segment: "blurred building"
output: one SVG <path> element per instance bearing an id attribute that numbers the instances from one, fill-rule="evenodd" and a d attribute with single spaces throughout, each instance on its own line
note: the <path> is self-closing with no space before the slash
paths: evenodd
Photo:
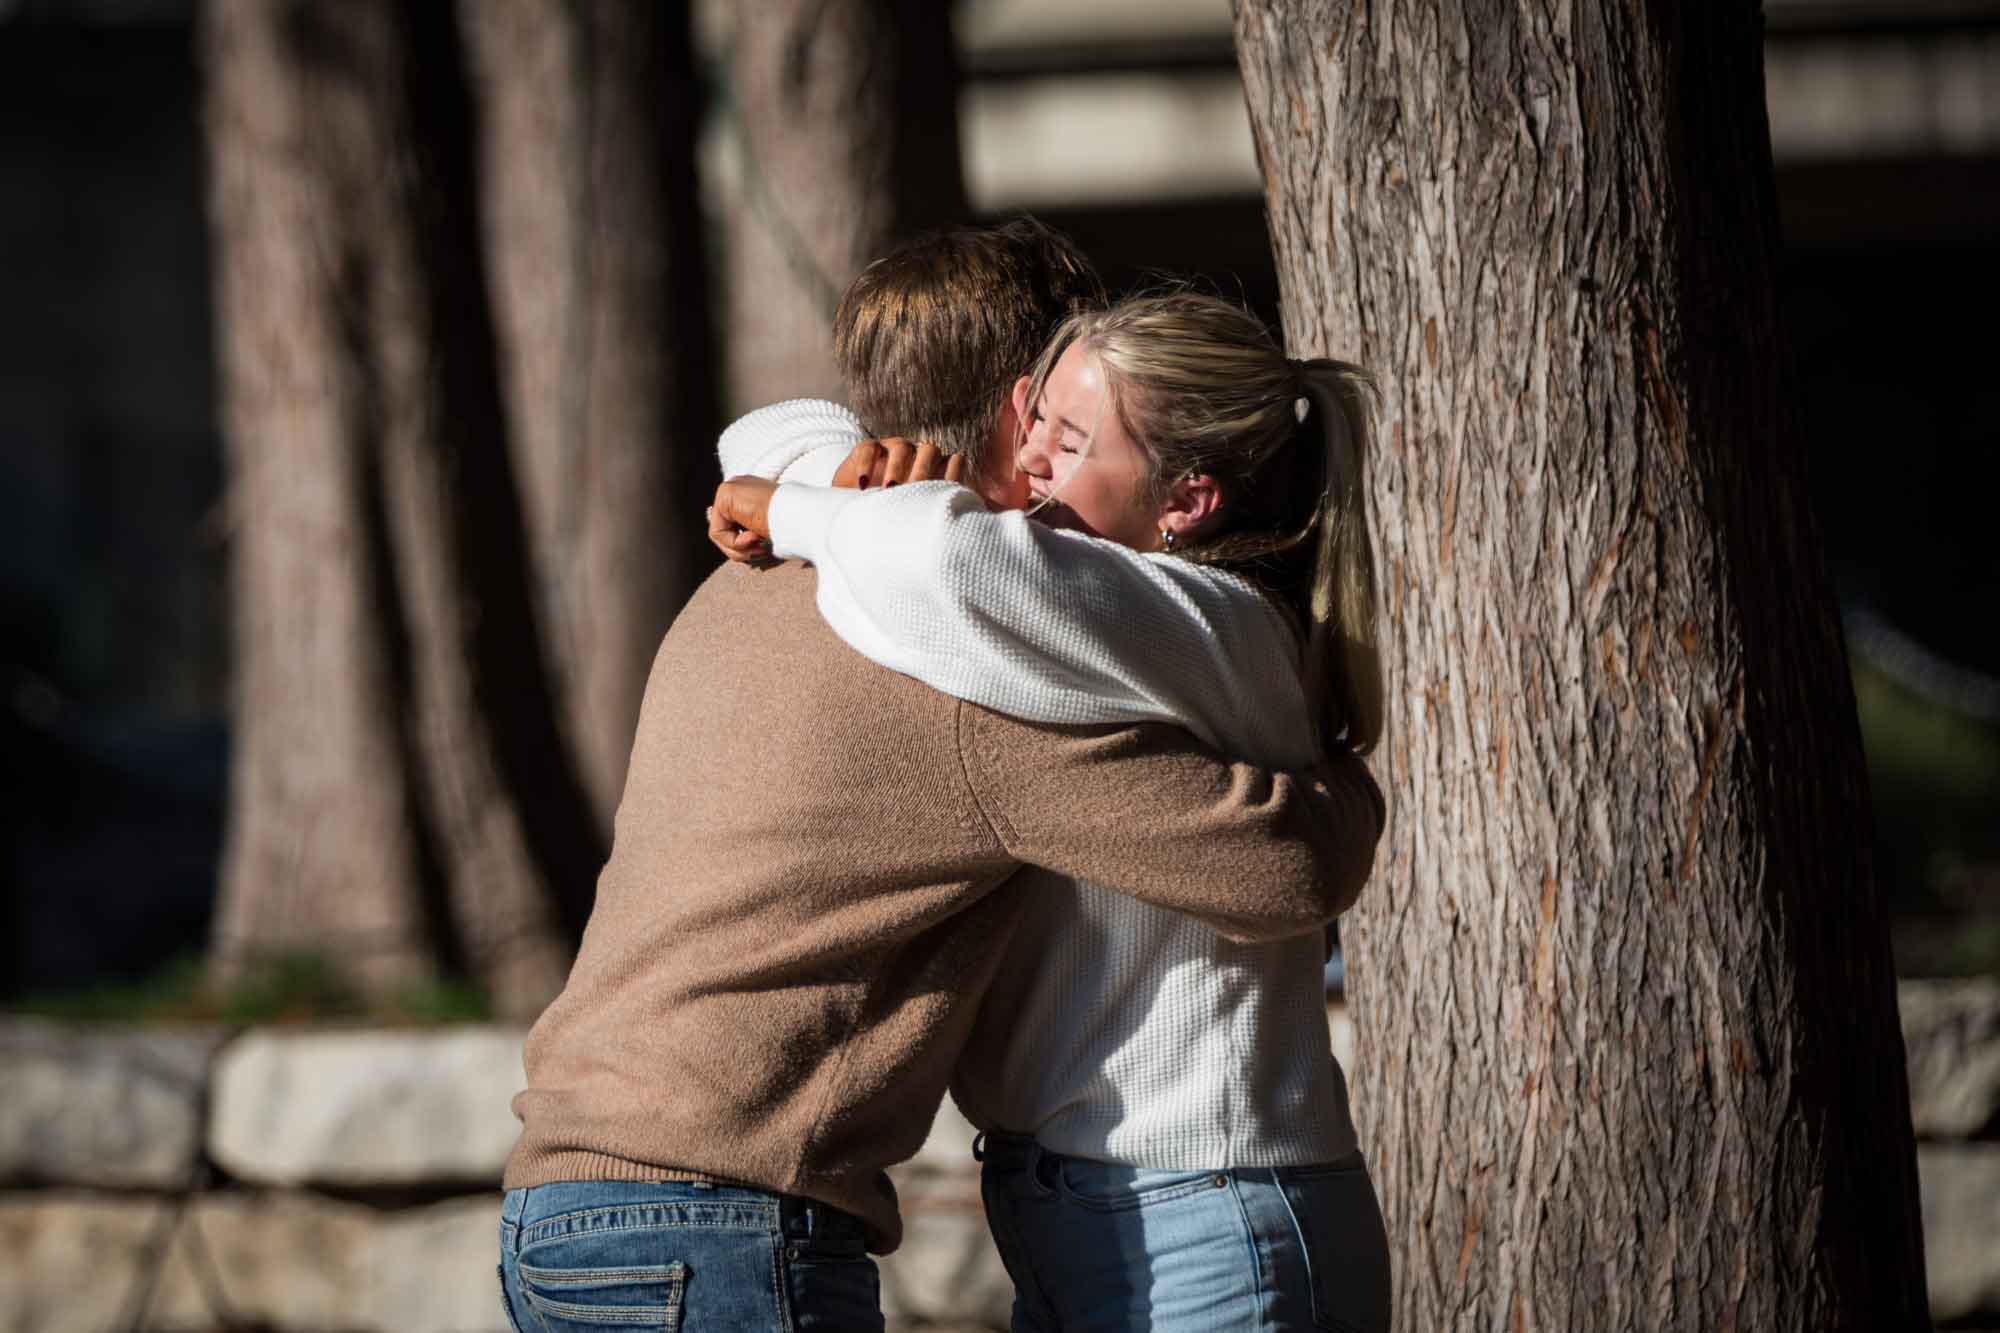
<path id="1" fill-rule="evenodd" d="M 0 991 L 143 966 L 200 942 L 217 849 L 225 767 L 224 542 L 228 528 L 215 415 L 192 0 L 0 0 L 0 227 L 9 299 L 0 304 L 0 695 L 7 767 L 9 876 Z M 1909 930 L 1906 964 L 1927 969 L 2000 968 L 2000 635 L 2000 559 L 1988 534 L 2000 485 L 2000 384 L 1989 370 L 2000 275 L 2000 4 L 1957 0 L 1767 0 L 1767 87 L 1787 250 L 1784 278 L 1821 513 L 1849 621 L 1883 838 L 1883 868 Z M 983 215 L 1030 209 L 1074 234 L 1120 287 L 1156 271 L 1194 274 L 1275 319 L 1276 284 L 1224 0 L 964 0 L 959 6 L 968 190 Z M 735 189 L 741 143 L 718 97 L 701 153 L 710 192 Z M 696 12 L 712 78 L 723 79 L 734 3 L 698 0 Z"/>

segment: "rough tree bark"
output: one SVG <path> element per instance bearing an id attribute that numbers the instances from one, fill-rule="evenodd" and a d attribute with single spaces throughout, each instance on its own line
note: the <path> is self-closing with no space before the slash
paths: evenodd
<path id="1" fill-rule="evenodd" d="M 541 624 L 564 703 L 565 727 L 605 836 L 618 800 L 646 676 L 661 636 L 686 596 L 715 562 L 699 517 L 715 481 L 714 363 L 694 159 L 696 105 L 688 7 L 613 0 L 462 0 L 458 10 L 475 72 L 486 254 L 503 361 L 509 433 L 529 524 Z"/>
<path id="2" fill-rule="evenodd" d="M 1912 1139 L 1885 924 L 1869 870 L 1868 803 L 1842 643 L 1820 559 L 1773 288 L 1775 213 L 1755 5 L 1591 0 L 1537 7 L 1476 0 L 1354 5 L 1317 0 L 1236 0 L 1236 30 L 1294 353 L 1357 356 L 1385 376 L 1382 436 L 1371 485 L 1391 692 L 1389 737 L 1377 765 L 1394 812 L 1371 892 L 1343 928 L 1358 1036 L 1355 1104 L 1389 1218 L 1402 1329 L 1877 1329 L 1927 1327 Z"/>
<path id="3" fill-rule="evenodd" d="M 740 167 L 738 185 L 727 202 L 729 390 L 738 409 L 805 394 L 842 398 L 831 355 L 830 325 L 839 294 L 862 266 L 911 233 L 961 220 L 967 211 L 957 117 L 958 72 L 948 4 L 935 0 L 744 0 L 735 19 L 731 65 Z"/>
<path id="4" fill-rule="evenodd" d="M 221 966 L 286 949 L 323 952 L 375 987 L 440 970 L 481 979 L 506 1013 L 531 1012 L 560 985 L 601 856 L 581 789 L 563 757 L 534 623 L 479 255 L 468 97 L 451 11 L 384 0 L 213 0 L 203 19 L 223 392 L 233 515 L 236 752 L 214 955 Z"/>

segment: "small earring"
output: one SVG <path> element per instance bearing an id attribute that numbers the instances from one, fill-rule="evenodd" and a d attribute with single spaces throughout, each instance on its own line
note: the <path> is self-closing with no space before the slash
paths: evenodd
<path id="1" fill-rule="evenodd" d="M 1167 551 L 1173 551 L 1176 541 L 1176 534 L 1162 526 L 1160 533 L 1162 548 Z"/>

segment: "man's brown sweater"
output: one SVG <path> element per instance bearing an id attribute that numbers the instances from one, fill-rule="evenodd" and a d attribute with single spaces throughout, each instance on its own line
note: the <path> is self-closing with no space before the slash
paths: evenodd
<path id="1" fill-rule="evenodd" d="M 1023 899 L 1001 883 L 1023 864 L 1038 864 L 1197 915 L 1229 937 L 1262 940 L 1320 928 L 1367 873 L 1381 825 L 1381 800 L 1362 766 L 1348 759 L 1305 778 L 1230 763 L 1168 726 L 1054 727 L 1021 722 L 951 698 L 871 663 L 833 637 L 814 607 L 814 571 L 792 563 L 765 571 L 725 565 L 691 599 L 663 643 L 648 684 L 609 860 L 568 986 L 534 1026 L 526 1047 L 527 1086 L 513 1105 L 525 1128 L 504 1175 L 509 1188 L 567 1180 L 721 1180 L 811 1197 L 861 1215 L 884 1253 L 901 1237 L 895 1193 L 883 1170 L 919 1149 Z"/>

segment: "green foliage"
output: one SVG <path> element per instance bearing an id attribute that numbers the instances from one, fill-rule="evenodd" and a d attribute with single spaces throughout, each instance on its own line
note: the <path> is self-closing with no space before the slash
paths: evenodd
<path id="1" fill-rule="evenodd" d="M 369 996 L 359 989 L 327 958 L 309 952 L 276 956 L 251 965 L 225 983 L 214 983 L 201 956 L 181 957 L 150 976 L 135 981 L 102 984 L 67 992 L 30 996 L 8 1006 L 16 1011 L 72 1021 L 221 1023 L 226 1025 L 336 1023 L 417 1026 L 486 1021 L 492 1014 L 486 995 L 470 983 L 438 980 L 410 984 L 384 996 Z"/>
<path id="2" fill-rule="evenodd" d="M 199 1012 L 194 1000 L 202 985 L 202 962 L 197 956 L 179 958 L 154 974 L 132 981 L 109 982 L 78 990 L 30 995 L 8 1003 L 14 1011 L 76 1021 L 114 1021 L 144 1019 L 200 1021 L 213 1016 Z"/>
<path id="3" fill-rule="evenodd" d="M 1864 666 L 1856 666 L 1854 681 L 1876 817 L 1878 872 L 1893 915 L 1898 971 L 1906 975 L 2000 974 L 2000 728 L 1950 713 Z"/>
<path id="4" fill-rule="evenodd" d="M 279 955 L 250 967 L 221 987 L 203 987 L 217 1009 L 216 1017 L 226 1023 L 239 1024 L 337 1020 L 362 1018 L 366 1008 L 362 997 L 323 957 L 311 954 Z"/>

